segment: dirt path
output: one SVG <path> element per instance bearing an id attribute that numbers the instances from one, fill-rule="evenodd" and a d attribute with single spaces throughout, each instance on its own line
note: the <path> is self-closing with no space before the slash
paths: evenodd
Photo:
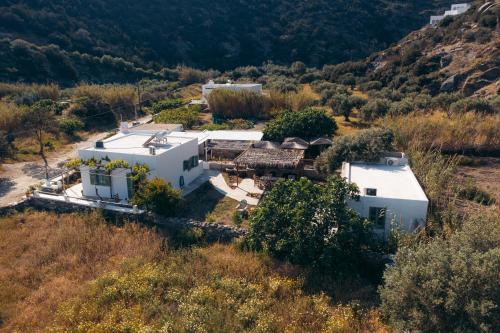
<path id="1" fill-rule="evenodd" d="M 24 195 L 29 186 L 39 183 L 45 176 L 44 165 L 41 159 L 39 161 L 21 162 L 9 164 L 0 164 L 0 207 L 5 206 L 9 204 L 20 200 Z M 100 140 L 108 136 L 112 132 L 103 132 L 90 135 L 87 139 L 71 145 L 62 151 L 50 153 L 48 157 L 49 167 L 49 176 L 53 177 L 61 172 L 61 166 L 69 159 L 76 157 L 78 149 L 93 145 L 95 141 Z M 152 117 L 148 115 L 138 119 L 138 123 L 146 123 L 151 121 Z"/>
<path id="2" fill-rule="evenodd" d="M 30 186 L 39 183 L 41 179 L 45 178 L 44 164 L 42 160 L 37 161 L 23 162 L 8 164 L 2 164 L 0 167 L 0 207 L 4 206 L 16 201 L 20 200 Z M 54 152 L 49 154 L 48 160 L 50 169 L 49 172 L 50 176 L 54 176 L 59 173 L 64 162 L 72 158 L 77 156 L 77 150 L 93 144 L 97 140 L 102 139 L 107 136 L 110 132 L 104 132 L 91 135 L 85 140 L 71 145 L 62 152 Z"/>

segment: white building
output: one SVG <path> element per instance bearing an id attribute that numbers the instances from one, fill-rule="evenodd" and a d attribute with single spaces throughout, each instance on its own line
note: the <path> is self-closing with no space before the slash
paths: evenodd
<path id="1" fill-rule="evenodd" d="M 233 83 L 230 81 L 224 84 L 216 84 L 212 79 L 206 84 L 202 85 L 202 101 L 207 104 L 207 99 L 211 92 L 216 89 L 221 89 L 235 91 L 248 91 L 253 92 L 258 94 L 262 94 L 262 84 L 250 83 Z"/>
<path id="2" fill-rule="evenodd" d="M 124 160 L 132 167 L 136 164 L 147 164 L 150 169 L 149 178 L 158 177 L 163 179 L 177 189 L 182 188 L 196 179 L 202 172 L 202 167 L 199 163 L 198 142 L 196 138 L 177 136 L 168 131 L 148 131 L 143 128 L 137 130 L 124 128 L 117 134 L 105 140 L 96 142 L 94 147 L 85 148 L 78 151 L 79 157 L 84 160 L 94 159 L 105 163 L 110 160 Z M 81 168 L 83 195 L 88 197 L 115 198 L 122 200 L 128 200 L 133 194 L 133 189 L 130 177 L 131 169 L 115 169 L 109 174 L 102 169 L 82 166 Z"/>
<path id="3" fill-rule="evenodd" d="M 427 216 L 428 200 L 412 171 L 404 154 L 389 154 L 396 157 L 386 157 L 379 163 L 344 163 L 342 167 L 342 174 L 348 181 L 357 185 L 360 191 L 360 201 L 349 201 L 349 206 L 362 216 L 371 220 L 374 224 L 376 233 L 387 239 L 393 227 L 403 231 L 412 232 L 418 227 L 424 224 Z"/>
<path id="4" fill-rule="evenodd" d="M 450 10 L 445 11 L 444 15 L 432 16 L 430 18 L 430 25 L 434 25 L 440 22 L 444 17 L 449 16 L 454 16 L 459 15 L 464 13 L 471 8 L 471 4 L 469 3 L 462 3 L 458 4 L 452 4 Z"/>

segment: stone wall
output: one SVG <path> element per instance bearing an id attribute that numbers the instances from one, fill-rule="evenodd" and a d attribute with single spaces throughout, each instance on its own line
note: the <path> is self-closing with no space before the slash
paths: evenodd
<path id="1" fill-rule="evenodd" d="M 184 218 L 168 218 L 159 216 L 151 213 L 141 214 L 131 214 L 107 210 L 103 212 L 105 216 L 116 219 L 124 219 L 147 224 L 152 224 L 164 229 L 174 232 L 192 229 L 201 230 L 203 239 L 210 242 L 218 241 L 223 242 L 229 242 L 234 239 L 246 234 L 246 230 L 236 227 L 215 223 L 207 223 Z M 68 202 L 30 197 L 5 207 L 0 207 L 0 216 L 4 216 L 14 213 L 23 211 L 28 208 L 44 211 L 54 212 L 58 214 L 79 212 L 84 213 L 90 212 L 96 209 Z"/>

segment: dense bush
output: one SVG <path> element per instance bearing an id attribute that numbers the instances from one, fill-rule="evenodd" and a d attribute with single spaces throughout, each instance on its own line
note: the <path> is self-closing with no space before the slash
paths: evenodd
<path id="1" fill-rule="evenodd" d="M 163 179 L 157 178 L 150 180 L 146 180 L 140 183 L 131 201 L 131 203 L 147 209 L 164 216 L 172 216 L 179 211 L 181 203 L 181 193 L 179 190 L 175 190 L 171 185 L 166 183 Z"/>
<path id="2" fill-rule="evenodd" d="M 348 183 L 340 177 L 330 177 L 325 185 L 316 184 L 304 177 L 297 181 L 287 180 L 280 180 L 275 184 L 252 214 L 249 223 L 249 232 L 245 239 L 245 244 L 251 249 L 265 252 L 279 259 L 306 266 L 325 269 L 341 274 L 356 267 L 360 264 L 360 260 L 370 243 L 371 228 L 369 223 L 358 216 L 354 211 L 347 207 L 346 200 L 358 198 L 358 190 L 356 186 Z"/>
<path id="3" fill-rule="evenodd" d="M 473 201 L 479 204 L 488 206 L 492 204 L 496 201 L 489 193 L 470 183 L 456 186 L 455 189 L 458 198 L 464 199 L 468 200 Z"/>
<path id="4" fill-rule="evenodd" d="M 360 108 L 360 115 L 363 120 L 372 120 L 376 118 L 385 116 L 389 111 L 391 104 L 390 100 L 379 98 L 373 98 L 375 99 L 370 99 L 367 103 Z"/>
<path id="5" fill-rule="evenodd" d="M 84 126 L 83 122 L 76 118 L 63 118 L 59 120 L 59 130 L 63 133 L 70 137 L 74 136 L 76 131 L 81 130 L 82 130 Z"/>
<path id="6" fill-rule="evenodd" d="M 391 324 L 398 330 L 404 331 L 437 332 L 494 332 L 500 325 L 500 310 L 497 305 L 500 304 L 500 285 L 497 280 L 500 269 L 500 221 L 498 215 L 481 215 L 465 222 L 463 228 L 453 234 L 447 240 L 439 238 L 414 247 L 400 248 L 395 259 L 396 264 L 385 271 L 384 283 L 380 290 L 382 303 L 381 308 Z"/>
<path id="7" fill-rule="evenodd" d="M 480 98 L 471 97 L 467 98 L 461 99 L 451 104 L 450 109 L 450 113 L 462 113 L 471 111 L 481 113 L 493 113 L 494 109 L 487 100 Z"/>
<path id="8" fill-rule="evenodd" d="M 276 118 L 268 122 L 264 130 L 264 140 L 281 141 L 287 137 L 299 137 L 308 140 L 315 137 L 328 136 L 332 136 L 335 132 L 337 128 L 335 121 L 326 114 L 324 110 L 312 108 L 309 108 L 302 111 L 295 112 L 291 111 L 284 111 Z"/>
<path id="9" fill-rule="evenodd" d="M 137 99 L 136 91 L 134 87 L 129 85 L 79 85 L 71 91 L 77 103 L 68 110 L 68 114 L 81 118 L 87 128 L 107 126 L 111 126 L 122 120 L 131 119 L 135 114 L 135 103 Z"/>
<path id="10" fill-rule="evenodd" d="M 201 121 L 199 112 L 194 111 L 189 108 L 179 108 L 175 109 L 165 110 L 161 112 L 154 117 L 154 122 L 159 123 L 182 124 L 185 129 L 190 129 L 196 126 L 200 125 Z"/>
<path id="11" fill-rule="evenodd" d="M 348 162 L 357 161 L 377 161 L 381 156 L 382 151 L 392 151 L 393 134 L 391 130 L 376 128 L 361 131 L 351 135 L 335 138 L 331 147 L 324 151 L 315 161 L 315 167 L 317 171 L 323 174 L 332 174 L 341 166 L 344 161 Z"/>
<path id="12" fill-rule="evenodd" d="M 184 105 L 184 101 L 181 99 L 166 99 L 160 101 L 153 104 L 152 109 L 153 113 L 157 114 L 158 113 L 164 110 L 171 109 L 175 109 L 180 107 Z"/>
<path id="13" fill-rule="evenodd" d="M 422 149 L 434 148 L 454 152 L 460 152 L 466 149 L 476 149 L 495 150 L 500 143 L 500 135 L 498 129 L 500 125 L 500 118 L 494 115 L 484 115 L 470 112 L 453 115 L 447 117 L 441 114 L 428 115 L 414 114 L 389 118 L 385 118 L 380 122 L 393 130 L 395 135 L 395 142 L 397 146 L 406 149 L 410 147 L 418 147 Z"/>
<path id="14" fill-rule="evenodd" d="M 267 99 L 262 95 L 253 92 L 245 91 L 233 91 L 221 89 L 213 90 L 208 97 L 208 103 L 214 116 L 220 119 L 233 119 L 237 118 L 252 119 L 264 119 L 268 117 L 267 111 L 268 105 Z"/>
<path id="15" fill-rule="evenodd" d="M 343 94 L 338 94 L 340 95 L 335 95 L 330 99 L 329 103 L 332 110 L 335 115 L 343 115 L 346 122 L 351 120 L 349 118 L 352 111 L 355 108 L 359 109 L 366 103 L 365 99 L 358 96 L 349 95 Z"/>

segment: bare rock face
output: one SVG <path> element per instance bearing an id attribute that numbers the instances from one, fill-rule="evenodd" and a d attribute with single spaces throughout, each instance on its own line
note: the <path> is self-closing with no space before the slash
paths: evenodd
<path id="1" fill-rule="evenodd" d="M 463 95 L 469 96 L 473 94 L 478 90 L 492 83 L 500 77 L 500 67 L 494 67 L 482 72 L 477 72 L 467 77 L 463 85 L 462 89 Z"/>
<path id="2" fill-rule="evenodd" d="M 451 76 L 442 83 L 440 89 L 441 92 L 453 92 L 457 90 L 458 88 L 459 82 L 461 78 L 459 74 L 455 74 Z"/>
<path id="3" fill-rule="evenodd" d="M 441 68 L 445 68 L 446 67 L 452 62 L 453 58 L 453 56 L 451 54 L 447 53 L 443 54 L 441 54 L 440 65 Z"/>

